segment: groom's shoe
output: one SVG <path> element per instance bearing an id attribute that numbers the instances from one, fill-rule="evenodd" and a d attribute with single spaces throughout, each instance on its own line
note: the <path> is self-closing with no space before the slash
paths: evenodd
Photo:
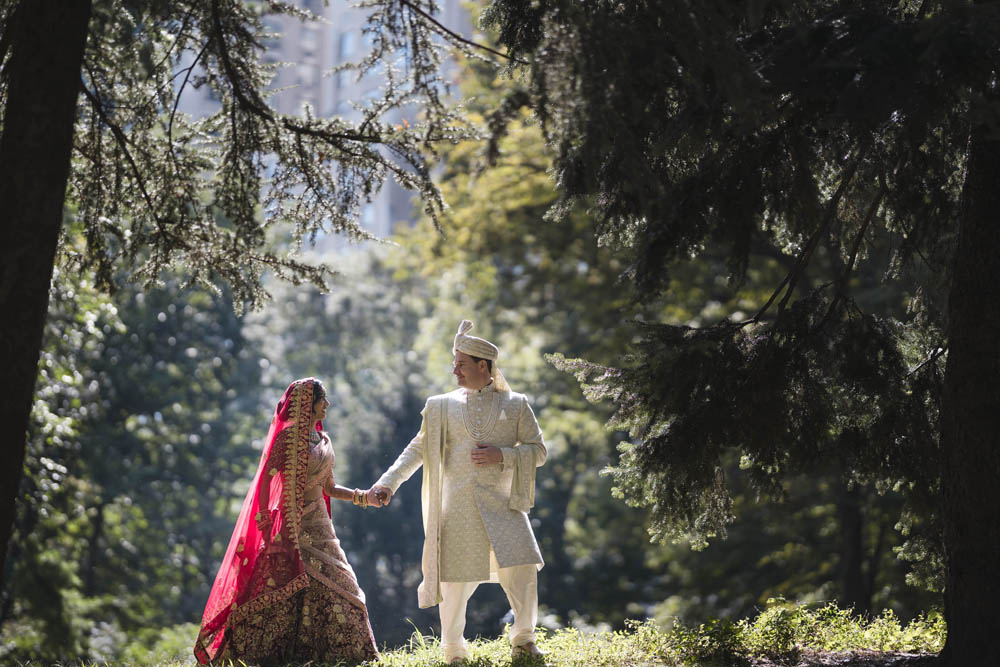
<path id="1" fill-rule="evenodd" d="M 542 658 L 546 654 L 538 648 L 534 641 L 527 642 L 527 643 L 512 647 L 511 656 L 512 661 L 522 657 L 537 658 Z"/>

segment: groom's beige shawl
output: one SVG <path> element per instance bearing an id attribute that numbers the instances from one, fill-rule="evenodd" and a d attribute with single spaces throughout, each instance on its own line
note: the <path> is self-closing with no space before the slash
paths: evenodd
<path id="1" fill-rule="evenodd" d="M 442 454 L 446 437 L 447 420 L 446 415 L 447 396 L 436 396 L 428 399 L 423 412 L 423 426 L 426 430 L 423 436 L 423 469 L 421 493 L 423 522 L 425 534 L 425 539 L 422 555 L 422 571 L 424 579 L 418 587 L 418 604 L 421 609 L 439 604 L 442 599 L 440 591 L 440 542 L 439 538 L 441 507 Z"/>

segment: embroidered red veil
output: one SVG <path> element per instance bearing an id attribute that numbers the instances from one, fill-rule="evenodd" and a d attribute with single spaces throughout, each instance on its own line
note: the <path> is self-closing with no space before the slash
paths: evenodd
<path id="1" fill-rule="evenodd" d="M 322 424 L 312 419 L 314 377 L 292 382 L 277 404 L 258 467 L 245 499 L 227 550 L 208 598 L 194 652 L 199 663 L 208 663 L 224 652 L 229 624 L 289 597 L 309 584 L 299 549 L 299 539 L 310 429 L 321 430 Z M 270 525 L 261 533 L 254 518 L 259 514 L 271 517 Z"/>

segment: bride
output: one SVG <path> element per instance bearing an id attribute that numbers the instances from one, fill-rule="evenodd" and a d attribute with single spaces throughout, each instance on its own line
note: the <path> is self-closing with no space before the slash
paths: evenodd
<path id="1" fill-rule="evenodd" d="M 312 661 L 324 663 L 359 662 L 378 657 L 363 592 L 335 534 L 329 512 L 329 498 L 348 500 L 362 507 L 382 505 L 380 495 L 336 485 L 333 474 L 334 454 L 330 438 L 321 428 L 329 404 L 324 386 L 318 380 L 308 378 L 292 382 L 277 405 L 258 468 L 207 602 L 194 653 L 200 663 L 226 659 L 262 665 Z"/>

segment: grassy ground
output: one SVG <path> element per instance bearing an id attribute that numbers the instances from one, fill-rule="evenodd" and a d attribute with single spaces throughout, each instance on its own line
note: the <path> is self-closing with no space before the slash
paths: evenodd
<path id="1" fill-rule="evenodd" d="M 873 619 L 860 619 L 833 606 L 811 609 L 776 601 L 756 618 L 737 622 L 717 621 L 694 628 L 679 626 L 664 630 L 649 622 L 633 624 L 624 631 L 588 634 L 572 629 L 539 633 L 539 646 L 546 654 L 544 661 L 520 658 L 513 667 L 634 667 L 658 665 L 669 667 L 814 667 L 824 666 L 855 667 L 914 667 L 928 664 L 944 644 L 945 626 L 939 613 L 919 618 L 904 626 L 890 612 Z M 179 633 L 169 634 L 139 650 L 127 651 L 121 664 L 155 665 L 159 667 L 187 667 L 196 663 L 188 656 L 191 642 L 177 641 Z M 414 633 L 408 646 L 383 651 L 381 659 L 367 667 L 437 667 L 443 663 L 438 639 Z M 511 665 L 510 649 L 505 639 L 477 639 L 471 643 L 467 667 L 507 667 Z"/>
<path id="2" fill-rule="evenodd" d="M 830 665 L 853 666 L 896 666 L 924 664 L 944 645 L 945 627 L 939 614 L 919 618 L 903 627 L 891 612 L 867 621 L 831 606 L 814 611 L 791 605 L 775 604 L 755 619 L 738 622 L 718 621 L 695 628 L 677 627 L 663 631 L 650 622 L 634 624 L 623 632 L 586 634 L 570 629 L 540 635 L 539 646 L 547 653 L 543 664 L 562 667 L 636 667 L 650 665 L 663 665 L 671 667 L 744 667 Z M 436 639 L 415 636 L 409 647 L 385 653 L 377 665 L 389 667 L 428 667 L 441 665 L 441 653 Z M 505 640 L 479 640 L 473 642 L 467 663 L 471 667 L 504 667 L 510 664 L 510 650 Z M 518 665 L 541 665 L 540 661 L 518 660 Z"/>

